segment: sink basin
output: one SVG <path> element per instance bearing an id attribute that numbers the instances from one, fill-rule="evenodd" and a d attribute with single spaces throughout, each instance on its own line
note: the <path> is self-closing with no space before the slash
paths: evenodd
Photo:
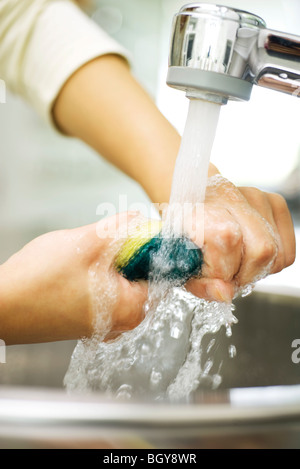
<path id="1" fill-rule="evenodd" d="M 295 340 L 300 338 L 300 297 L 259 292 L 255 292 L 248 297 L 236 301 L 236 315 L 238 322 L 233 328 L 233 334 L 229 338 L 222 330 L 216 338 L 214 347 L 215 363 L 223 362 L 221 370 L 222 382 L 218 390 L 201 389 L 189 398 L 189 402 L 173 403 L 141 401 L 130 402 L 114 401 L 103 395 L 67 396 L 62 383 L 76 342 L 64 342 L 6 347 L 6 364 L 0 364 L 0 448 L 155 448 L 159 449 L 202 448 L 300 448 L 300 364 L 296 358 L 300 355 L 292 345 Z M 233 345 L 238 353 L 232 358 L 228 350 L 233 350 Z M 204 339 L 210 341 L 211 337 Z"/>

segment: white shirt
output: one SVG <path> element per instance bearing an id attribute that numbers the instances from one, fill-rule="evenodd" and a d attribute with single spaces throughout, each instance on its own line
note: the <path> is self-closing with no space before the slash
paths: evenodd
<path id="1" fill-rule="evenodd" d="M 127 57 L 127 51 L 101 29 L 71 0 L 0 0 L 0 78 L 4 80 L 7 86 L 12 92 L 20 95 L 28 101 L 44 119 L 53 124 L 51 114 L 52 107 L 61 89 L 71 75 L 83 65 L 96 57 L 109 53 L 115 53 Z"/>

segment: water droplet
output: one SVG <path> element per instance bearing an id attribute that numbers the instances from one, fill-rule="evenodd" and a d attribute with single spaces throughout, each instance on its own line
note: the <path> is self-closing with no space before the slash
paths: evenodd
<path id="1" fill-rule="evenodd" d="M 234 358 L 236 356 L 237 352 L 236 347 L 234 345 L 230 345 L 228 349 L 229 354 L 230 358 Z"/>
<path id="2" fill-rule="evenodd" d="M 142 355 L 149 355 L 150 352 L 150 348 L 148 344 L 143 343 L 140 350 Z"/>
<path id="3" fill-rule="evenodd" d="M 255 284 L 249 284 L 251 285 L 247 285 L 241 292 L 241 295 L 242 297 L 246 297 L 250 295 L 253 291 L 255 286 L 253 285 Z"/>
<path id="4" fill-rule="evenodd" d="M 183 332 L 184 328 L 183 324 L 176 322 L 178 323 L 173 324 L 170 331 L 170 335 L 171 337 L 176 339 L 180 338 Z"/>
<path id="5" fill-rule="evenodd" d="M 127 371 L 132 367 L 134 360 L 133 360 L 130 358 L 126 359 L 125 358 L 122 362 L 122 368 L 126 371 Z"/>
<path id="6" fill-rule="evenodd" d="M 131 386 L 127 384 L 122 384 L 118 389 L 116 394 L 116 398 L 119 399 L 126 400 L 130 400 L 132 396 L 132 386 Z"/>
<path id="7" fill-rule="evenodd" d="M 232 329 L 230 324 L 226 324 L 226 335 L 227 337 L 231 337 L 232 335 Z"/>
<path id="8" fill-rule="evenodd" d="M 203 373 L 204 375 L 209 373 L 213 365 L 213 361 L 212 359 L 208 359 L 204 366 Z"/>
<path id="9" fill-rule="evenodd" d="M 160 349 L 163 346 L 164 342 L 164 334 L 161 332 L 159 332 L 155 335 L 153 345 L 156 350 Z"/>
<path id="10" fill-rule="evenodd" d="M 173 313 L 176 318 L 180 321 L 184 321 L 186 314 L 181 308 L 177 308 L 179 309 L 175 309 L 174 313 Z"/>
<path id="11" fill-rule="evenodd" d="M 189 270 L 189 264 L 183 260 L 181 260 L 177 262 L 177 268 L 183 272 L 188 272 Z"/>
<path id="12" fill-rule="evenodd" d="M 214 390 L 218 388 L 222 382 L 222 378 L 219 374 L 215 374 L 212 378 L 212 389 Z"/>
<path id="13" fill-rule="evenodd" d="M 152 327 L 153 330 L 156 331 L 160 330 L 162 328 L 162 324 L 158 321 L 154 321 L 156 322 L 153 322 Z"/>
<path id="14" fill-rule="evenodd" d="M 158 371 L 153 368 L 150 377 L 150 383 L 155 386 L 161 381 L 162 376 L 161 372 Z"/>
<path id="15" fill-rule="evenodd" d="M 207 347 L 207 353 L 209 353 L 214 345 L 216 341 L 215 339 L 212 339 L 209 343 Z"/>

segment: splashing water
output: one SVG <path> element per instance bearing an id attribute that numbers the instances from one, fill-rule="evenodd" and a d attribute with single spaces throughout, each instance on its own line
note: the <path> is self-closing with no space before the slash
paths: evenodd
<path id="1" fill-rule="evenodd" d="M 153 260 L 148 299 L 145 306 L 146 317 L 142 323 L 133 330 L 124 333 L 113 341 L 105 343 L 97 338 L 78 342 L 71 359 L 70 365 L 65 378 L 65 384 L 68 390 L 74 392 L 85 392 L 100 391 L 124 400 L 134 397 L 150 397 L 154 399 L 184 399 L 204 383 L 215 389 L 221 382 L 221 374 L 213 372 L 214 358 L 211 354 L 214 343 L 212 339 L 204 352 L 209 355 L 204 364 L 202 363 L 203 349 L 202 339 L 207 334 L 215 334 L 225 325 L 226 335 L 230 336 L 232 324 L 236 322 L 232 305 L 205 301 L 194 296 L 177 282 L 167 282 L 156 272 L 162 272 L 162 266 L 170 256 L 166 250 L 168 245 L 162 242 L 162 247 Z M 188 115 L 174 174 L 170 203 L 164 223 L 163 233 L 164 237 L 184 234 L 184 210 L 178 210 L 178 206 L 182 207 L 187 203 L 192 205 L 204 202 L 210 156 L 220 112 L 220 105 L 203 101 L 191 100 Z"/>
<path id="2" fill-rule="evenodd" d="M 86 359 L 86 347 L 90 348 L 92 344 L 80 342 L 74 352 L 68 374 L 68 388 L 72 391 L 100 391 L 117 397 L 128 398 L 145 396 L 157 399 L 162 399 L 168 397 L 174 399 L 181 399 L 186 397 L 203 383 L 207 386 L 208 380 L 213 388 L 220 380 L 220 376 L 216 374 L 209 377 L 209 370 L 201 365 L 202 354 L 201 349 L 202 338 L 209 333 L 216 333 L 223 325 L 234 322 L 231 305 L 220 307 L 219 303 L 202 300 L 197 298 L 182 288 L 175 287 L 161 300 L 154 312 L 148 314 L 144 321 L 132 331 L 124 333 L 116 340 L 109 343 L 96 343 L 92 360 L 89 352 L 89 360 Z"/>

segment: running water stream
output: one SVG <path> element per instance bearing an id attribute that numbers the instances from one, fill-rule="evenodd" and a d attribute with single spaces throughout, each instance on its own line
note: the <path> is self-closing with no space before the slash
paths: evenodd
<path id="1" fill-rule="evenodd" d="M 176 282 L 166 281 L 157 274 L 155 266 L 159 263 L 160 267 L 157 271 L 162 272 L 161 266 L 168 258 L 167 245 L 163 245 L 153 262 L 148 299 L 145 305 L 145 318 L 141 324 L 132 331 L 125 332 L 113 341 L 105 342 L 99 340 L 99 335 L 89 340 L 79 341 L 73 353 L 68 371 L 65 377 L 65 384 L 69 392 L 85 392 L 98 391 L 123 399 L 139 398 L 168 399 L 175 400 L 188 398 L 191 393 L 203 385 L 215 388 L 221 383 L 220 365 L 214 366 L 214 357 L 211 351 L 214 339 L 211 339 L 204 350 L 203 339 L 207 334 L 216 334 L 224 325 L 227 335 L 231 335 L 231 325 L 236 322 L 233 312 L 233 305 L 207 301 L 197 298 Z M 220 105 L 198 100 L 190 100 L 188 115 L 176 164 L 170 202 L 164 222 L 163 233 L 164 237 L 184 234 L 186 212 L 177 208 L 203 206 L 205 195 L 209 162 L 220 113 Z M 199 231 L 204 230 L 202 216 L 201 223 L 197 223 L 197 239 L 201 238 Z M 204 354 L 207 358 L 203 361 Z"/>

